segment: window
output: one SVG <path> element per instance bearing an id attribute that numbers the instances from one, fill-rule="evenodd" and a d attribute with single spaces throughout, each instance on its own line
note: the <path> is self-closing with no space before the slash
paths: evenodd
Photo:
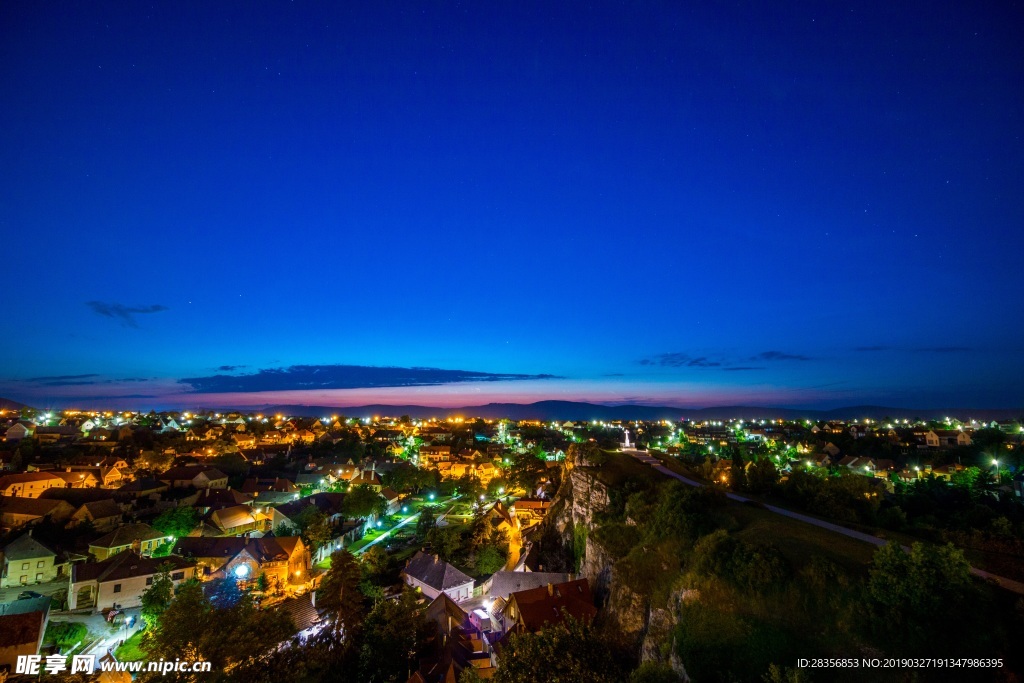
<path id="1" fill-rule="evenodd" d="M 41 560 L 37 562 L 37 568 L 40 569 L 44 567 L 45 562 L 42 560 Z"/>
<path id="2" fill-rule="evenodd" d="M 24 575 L 20 577 L 20 581 L 21 585 L 27 585 L 28 579 L 28 575 Z"/>
<path id="3" fill-rule="evenodd" d="M 116 593 L 120 593 L 121 591 L 122 585 L 120 584 L 115 584 L 113 588 L 113 592 Z"/>
<path id="4" fill-rule="evenodd" d="M 43 578 L 43 574 L 41 573 L 37 573 L 35 577 L 35 580 L 37 583 L 42 582 Z"/>
<path id="5" fill-rule="evenodd" d="M 151 586 L 153 583 L 153 579 L 152 577 L 148 577 L 146 580 L 146 586 Z"/>
<path id="6" fill-rule="evenodd" d="M 28 562 L 24 562 L 22 565 L 22 570 L 28 570 L 30 566 L 30 563 Z"/>
<path id="7" fill-rule="evenodd" d="M 184 573 L 183 571 L 181 572 L 174 572 L 171 576 L 172 581 L 176 581 L 184 579 Z"/>

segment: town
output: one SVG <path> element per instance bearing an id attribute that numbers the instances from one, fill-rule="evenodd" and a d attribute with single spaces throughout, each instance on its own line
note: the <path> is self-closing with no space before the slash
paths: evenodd
<path id="1" fill-rule="evenodd" d="M 746 515 L 781 505 L 790 515 L 877 539 L 953 547 L 1000 590 L 1024 592 L 1024 473 L 1021 468 L 1022 423 L 949 417 L 835 421 L 740 418 L 717 421 L 515 421 L 454 417 L 416 420 L 407 416 L 305 416 L 233 412 L 44 411 L 21 407 L 0 413 L 0 499 L 2 575 L 0 579 L 0 665 L 13 671 L 19 656 L 38 656 L 37 671 L 64 672 L 73 654 L 110 662 L 156 659 L 187 645 L 225 672 L 294 655 L 332 635 L 342 641 L 358 630 L 372 647 L 350 656 L 361 673 L 351 680 L 471 681 L 512 676 L 518 652 L 531 653 L 521 636 L 565 631 L 571 639 L 617 609 L 607 574 L 610 566 L 629 560 L 638 531 L 655 512 L 629 496 L 646 477 L 663 489 L 673 477 L 709 493 L 742 499 Z M 683 680 L 686 665 L 635 644 L 634 680 Z M 233 618 L 248 635 L 244 648 L 202 647 L 198 613 L 224 614 L 219 639 Z M 649 614 L 635 636 L 641 642 L 653 627 Z M 585 480 L 571 474 L 594 470 L 598 478 Z M 596 542 L 605 554 L 593 567 Z M 344 589 L 358 590 L 356 607 Z M 611 520 L 617 505 L 623 522 Z"/>

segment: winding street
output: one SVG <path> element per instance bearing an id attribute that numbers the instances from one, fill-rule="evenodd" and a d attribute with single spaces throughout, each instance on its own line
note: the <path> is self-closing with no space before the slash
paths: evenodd
<path id="1" fill-rule="evenodd" d="M 768 504 L 764 504 L 728 491 L 725 495 L 731 500 L 742 503 L 754 503 L 774 513 L 828 530 L 864 542 L 877 546 L 887 545 L 888 540 L 848 528 L 803 514 Z M 674 472 L 661 464 L 661 461 L 645 452 L 632 449 L 623 449 L 623 452 L 649 465 L 660 473 L 678 480 L 690 486 L 699 487 L 703 484 Z M 990 573 L 972 566 L 970 570 L 973 575 L 992 582 L 1007 590 L 1020 595 L 1024 595 L 1024 583 Z M 910 550 L 905 545 L 904 550 Z"/>

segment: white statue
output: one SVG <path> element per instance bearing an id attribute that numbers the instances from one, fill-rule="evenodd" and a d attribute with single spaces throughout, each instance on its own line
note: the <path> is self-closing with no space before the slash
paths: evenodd
<path id="1" fill-rule="evenodd" d="M 629 448 L 631 447 L 628 429 L 624 429 L 625 435 L 625 442 L 624 447 L 628 449 Z"/>

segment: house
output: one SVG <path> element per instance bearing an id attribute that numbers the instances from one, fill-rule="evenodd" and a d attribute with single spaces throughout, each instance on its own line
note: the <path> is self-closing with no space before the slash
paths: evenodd
<path id="1" fill-rule="evenodd" d="M 296 499 L 300 494 L 299 488 L 291 481 L 283 478 L 266 479 L 248 478 L 238 490 L 254 497 L 256 503 L 260 504 L 273 505 L 288 502 Z"/>
<path id="2" fill-rule="evenodd" d="M 96 531 L 104 532 L 115 530 L 122 520 L 122 511 L 119 505 L 112 499 L 107 499 L 83 503 L 72 515 L 66 526 L 71 527 L 86 523 L 90 523 Z"/>
<path id="3" fill-rule="evenodd" d="M 934 429 L 925 433 L 926 445 L 930 448 L 948 448 L 958 446 L 969 446 L 972 442 L 970 435 L 962 430 L 948 429 Z"/>
<path id="4" fill-rule="evenodd" d="M 242 433 L 240 434 L 237 433 L 232 435 L 232 439 L 238 448 L 254 448 L 256 445 L 256 437 L 251 434 Z"/>
<path id="5" fill-rule="evenodd" d="M 440 560 L 439 556 L 418 551 L 407 563 L 400 573 L 402 580 L 408 585 L 432 599 L 443 593 L 457 602 L 469 599 L 473 594 L 474 580 L 450 564 Z"/>
<path id="6" fill-rule="evenodd" d="M 18 657 L 38 655 L 48 622 L 51 598 L 47 597 L 17 600 L 6 603 L 0 603 L 0 670 L 15 671 Z"/>
<path id="7" fill-rule="evenodd" d="M 490 644 L 481 631 L 472 621 L 472 617 L 443 592 L 430 603 L 424 611 L 423 618 L 428 630 L 418 667 L 407 681 L 418 683 L 442 683 L 459 680 L 465 668 L 472 668 L 480 679 L 492 678 L 496 670 L 492 661 Z"/>
<path id="8" fill-rule="evenodd" d="M 53 581 L 58 577 L 62 566 L 56 562 L 56 553 L 32 537 L 30 530 L 4 547 L 2 551 L 3 563 L 0 578 L 0 588 L 31 585 Z"/>
<path id="9" fill-rule="evenodd" d="M 197 488 L 226 488 L 228 483 L 228 476 L 220 471 L 213 467 L 201 465 L 188 466 L 172 468 L 158 476 L 159 480 L 166 483 L 173 488 L 185 488 L 191 486 Z"/>
<path id="10" fill-rule="evenodd" d="M 237 505 L 216 510 L 210 513 L 209 521 L 222 535 L 237 535 L 256 530 L 263 525 L 257 522 L 252 508 L 247 505 Z"/>
<path id="11" fill-rule="evenodd" d="M 385 515 L 388 516 L 397 514 L 401 506 L 402 495 L 387 487 L 384 487 L 379 490 L 380 495 L 386 500 L 386 506 Z"/>
<path id="12" fill-rule="evenodd" d="M 132 549 L 135 553 L 145 556 L 151 555 L 163 542 L 171 542 L 174 538 L 154 529 L 147 524 L 141 523 L 132 523 L 120 527 L 90 543 L 88 551 L 101 561 L 119 553 Z"/>
<path id="13" fill-rule="evenodd" d="M 500 472 L 498 468 L 491 462 L 484 462 L 477 465 L 475 475 L 480 481 L 483 486 L 487 486 L 496 476 L 499 476 Z"/>
<path id="14" fill-rule="evenodd" d="M 169 565 L 170 577 L 175 586 L 194 577 L 195 573 L 195 563 L 173 555 L 161 558 L 144 557 L 131 550 L 111 556 L 103 561 L 72 565 L 68 597 L 69 611 L 91 607 L 97 612 L 114 608 L 140 607 L 142 596 L 165 565 Z"/>
<path id="15" fill-rule="evenodd" d="M 512 539 L 515 535 L 519 533 L 519 521 L 516 515 L 512 514 L 501 501 L 495 501 L 483 515 L 484 521 L 489 524 L 490 528 L 499 530 L 505 533 L 509 539 Z"/>
<path id="16" fill-rule="evenodd" d="M 70 473 L 91 474 L 95 479 L 99 485 L 105 488 L 116 488 L 129 479 L 125 474 L 127 467 L 123 470 L 120 468 L 108 465 L 72 465 L 69 469 Z"/>
<path id="17" fill-rule="evenodd" d="M 512 504 L 510 509 L 512 514 L 514 514 L 522 525 L 529 525 L 539 522 L 543 519 L 551 505 L 551 501 L 538 498 L 522 498 L 517 500 Z"/>
<path id="18" fill-rule="evenodd" d="M 156 497 L 161 493 L 167 491 L 169 487 L 168 484 L 154 478 L 146 477 L 121 485 L 116 492 L 129 495 L 133 498 Z"/>
<path id="19" fill-rule="evenodd" d="M 592 620 L 597 612 L 590 587 L 586 578 L 514 592 L 509 597 L 506 604 L 498 616 L 502 631 L 522 633 L 526 632 L 535 633 L 541 630 L 547 625 L 556 625 L 562 623 L 568 615 L 577 620 L 588 621 Z"/>
<path id="20" fill-rule="evenodd" d="M 18 422 L 8 428 L 5 432 L 5 440 L 10 441 L 19 441 L 32 436 L 36 428 L 36 424 L 25 422 Z"/>
<path id="21" fill-rule="evenodd" d="M 834 459 L 840 455 L 841 451 L 833 442 L 828 442 L 822 447 L 821 451 L 829 455 Z"/>
<path id="22" fill-rule="evenodd" d="M 425 445 L 420 447 L 419 454 L 420 461 L 429 465 L 436 465 L 440 462 L 448 462 L 451 458 L 451 447 L 446 445 Z"/>
<path id="23" fill-rule="evenodd" d="M 99 479 L 90 471 L 73 471 L 69 468 L 65 471 L 54 471 L 46 473 L 59 477 L 65 481 L 65 488 L 97 488 L 100 483 Z"/>
<path id="24" fill-rule="evenodd" d="M 199 576 L 205 578 L 218 578 L 229 577 L 242 581 L 253 580 L 264 574 L 271 588 L 284 588 L 305 583 L 310 565 L 310 556 L 301 538 L 297 536 L 281 537 L 268 535 L 261 538 L 237 537 L 224 538 L 192 537 L 179 539 L 173 550 L 174 554 L 195 560 L 199 567 Z"/>
<path id="25" fill-rule="evenodd" d="M 204 515 L 214 510 L 237 506 L 246 506 L 253 507 L 254 499 L 251 495 L 229 487 L 222 489 L 199 489 L 194 506 Z"/>
<path id="26" fill-rule="evenodd" d="M 424 429 L 420 429 L 418 435 L 426 442 L 436 442 L 443 443 L 447 442 L 451 439 L 452 433 L 448 429 L 441 427 L 429 427 Z"/>
<path id="27" fill-rule="evenodd" d="M 374 466 L 371 470 L 363 469 L 354 473 L 348 481 L 349 486 L 353 487 L 365 485 L 378 492 L 383 488 L 383 483 L 380 476 L 376 472 Z"/>
<path id="28" fill-rule="evenodd" d="M 571 581 L 573 578 L 572 574 L 552 572 L 512 571 L 499 571 L 492 575 L 482 586 L 482 594 L 494 600 L 501 600 L 503 605 L 513 593 L 543 587 L 552 584 L 556 585 Z"/>
<path id="29" fill-rule="evenodd" d="M 37 498 L 45 491 L 50 488 L 64 488 L 66 484 L 65 480 L 49 472 L 29 472 L 25 473 L 6 475 L 0 478 L 0 495 L 30 498 Z"/>
<path id="30" fill-rule="evenodd" d="M 36 523 L 44 519 L 50 519 L 57 522 L 66 521 L 73 513 L 75 508 L 66 501 L 34 498 L 10 497 L 0 499 L 0 526 L 9 529 L 14 529 L 27 525 Z"/>
<path id="31" fill-rule="evenodd" d="M 825 468 L 830 467 L 837 462 L 832 455 L 825 453 L 817 453 L 810 455 L 809 460 L 814 466 Z"/>
<path id="32" fill-rule="evenodd" d="M 71 426 L 39 426 L 35 431 L 35 437 L 40 444 L 46 443 L 50 444 L 62 441 L 72 441 L 81 435 L 77 427 Z"/>

